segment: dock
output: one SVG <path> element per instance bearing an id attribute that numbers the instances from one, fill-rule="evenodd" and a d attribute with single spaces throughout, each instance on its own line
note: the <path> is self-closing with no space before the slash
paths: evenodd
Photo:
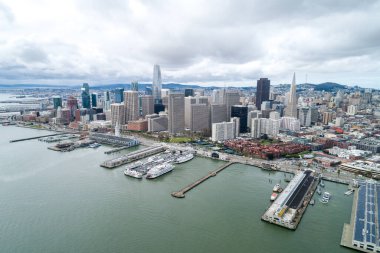
<path id="1" fill-rule="evenodd" d="M 116 148 L 115 148 L 111 150 L 105 151 L 104 154 L 110 154 L 122 151 L 123 150 L 130 148 L 130 146 L 124 146 Z"/>
<path id="2" fill-rule="evenodd" d="M 292 230 L 296 229 L 315 191 L 319 182 L 319 175 L 310 170 L 306 170 L 296 174 L 276 200 L 272 204 L 264 213 L 261 219 L 270 223 L 272 223 Z"/>
<path id="3" fill-rule="evenodd" d="M 47 137 L 62 135 L 67 134 L 69 133 L 63 132 L 61 133 L 51 134 L 47 135 L 32 137 L 19 139 L 11 140 L 10 139 L 10 143 L 25 141 L 30 140 L 42 138 Z"/>
<path id="4" fill-rule="evenodd" d="M 236 162 L 232 162 L 232 161 L 221 166 L 216 170 L 209 173 L 205 176 L 199 179 L 193 183 L 185 187 L 178 191 L 171 193 L 172 196 L 178 198 L 183 198 L 185 197 L 185 193 L 189 191 L 197 186 L 210 178 L 215 176 L 220 172 Z"/>
<path id="5" fill-rule="evenodd" d="M 111 169 L 138 160 L 142 159 L 146 157 L 154 155 L 165 151 L 166 149 L 165 147 L 161 146 L 157 146 L 153 147 L 150 147 L 132 152 L 126 155 L 103 162 L 100 166 L 103 167 Z"/>

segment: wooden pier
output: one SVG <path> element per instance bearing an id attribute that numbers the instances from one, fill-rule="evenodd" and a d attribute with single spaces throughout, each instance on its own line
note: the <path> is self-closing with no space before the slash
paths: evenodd
<path id="1" fill-rule="evenodd" d="M 211 177 L 215 176 L 220 172 L 231 165 L 237 162 L 232 162 L 232 161 L 223 165 L 216 170 L 209 173 L 205 176 L 199 179 L 193 183 L 176 192 L 171 193 L 172 196 L 178 198 L 183 198 L 185 197 L 185 193 L 189 191 L 197 186 Z"/>

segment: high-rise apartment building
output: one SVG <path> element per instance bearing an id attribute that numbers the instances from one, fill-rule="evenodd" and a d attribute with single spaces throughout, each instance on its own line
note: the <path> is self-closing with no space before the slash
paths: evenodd
<path id="1" fill-rule="evenodd" d="M 216 123 L 212 124 L 212 141 L 216 142 L 217 141 L 222 141 L 232 139 L 236 138 L 235 137 L 235 122 L 219 122 L 221 123 Z"/>
<path id="2" fill-rule="evenodd" d="M 125 118 L 126 122 L 130 121 L 134 121 L 138 119 L 139 119 L 139 103 L 138 92 L 136 91 L 125 91 L 124 94 L 124 98 L 125 114 Z"/>
<path id="3" fill-rule="evenodd" d="M 258 110 L 261 110 L 261 105 L 263 101 L 265 101 L 269 100 L 270 88 L 270 80 L 267 78 L 259 78 L 261 79 L 257 80 L 256 100 L 256 106 Z"/>
<path id="4" fill-rule="evenodd" d="M 176 93 L 170 93 L 168 99 L 168 129 L 169 133 L 174 134 L 179 133 L 183 131 L 185 126 L 184 113 L 184 94 Z"/>

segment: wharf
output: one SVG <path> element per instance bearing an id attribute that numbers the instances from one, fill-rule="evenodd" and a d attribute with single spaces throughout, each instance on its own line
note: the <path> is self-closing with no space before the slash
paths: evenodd
<path id="1" fill-rule="evenodd" d="M 357 206 L 358 196 L 358 191 L 354 191 L 353 202 L 351 214 L 350 224 L 345 223 L 343 227 L 342 238 L 341 236 L 341 241 L 340 245 L 346 247 L 354 249 L 358 249 L 352 246 L 352 242 L 354 230 L 355 218 Z M 367 250 L 363 249 L 364 252 L 371 252 L 369 251 L 365 251 Z"/>
<path id="2" fill-rule="evenodd" d="M 310 171 L 303 171 L 294 176 L 294 177 L 291 181 L 279 196 L 265 212 L 262 217 L 262 220 L 293 230 L 296 229 L 316 189 L 319 183 L 319 175 L 314 174 L 314 172 Z"/>
<path id="3" fill-rule="evenodd" d="M 20 139 L 10 140 L 10 144 L 11 143 L 23 141 L 37 139 L 47 137 L 56 136 L 60 135 L 69 134 L 65 132 L 62 133 L 59 133 L 46 135 L 34 137 L 24 138 Z"/>
<path id="4" fill-rule="evenodd" d="M 103 162 L 100 166 L 103 167 L 111 169 L 134 161 L 142 159 L 146 157 L 160 153 L 165 151 L 166 149 L 165 147 L 161 146 L 158 146 L 154 147 L 150 147 L 132 152 L 126 155 Z"/>
<path id="5" fill-rule="evenodd" d="M 185 187 L 178 191 L 171 193 L 172 196 L 178 198 L 183 198 L 185 197 L 185 193 L 189 191 L 197 186 L 203 182 L 207 180 L 211 177 L 215 176 L 220 172 L 223 170 L 236 162 L 231 161 L 223 165 L 216 170 L 209 173 L 205 176 L 199 179 L 193 183 Z"/>

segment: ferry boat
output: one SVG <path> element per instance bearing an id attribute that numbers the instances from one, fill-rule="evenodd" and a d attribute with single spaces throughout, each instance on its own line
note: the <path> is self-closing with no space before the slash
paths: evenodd
<path id="1" fill-rule="evenodd" d="M 173 170 L 174 166 L 173 165 L 168 163 L 163 163 L 165 164 L 160 164 L 153 167 L 153 168 L 149 170 L 146 177 L 147 179 L 151 179 L 156 178 Z"/>
<path id="2" fill-rule="evenodd" d="M 281 187 L 280 188 L 280 184 L 276 184 L 273 188 L 273 192 L 278 192 Z"/>
<path id="3" fill-rule="evenodd" d="M 270 200 L 273 201 L 278 197 L 278 194 L 275 192 L 274 191 L 271 195 Z"/>
<path id="4" fill-rule="evenodd" d="M 177 164 L 185 163 L 185 162 L 189 161 L 194 158 L 194 155 L 192 153 L 188 153 L 188 154 L 179 157 L 174 160 L 174 163 Z"/>
<path id="5" fill-rule="evenodd" d="M 132 178 L 142 179 L 143 176 L 141 172 L 135 171 L 137 170 L 126 169 L 125 171 L 124 169 L 124 174 L 127 176 L 134 177 Z"/>

